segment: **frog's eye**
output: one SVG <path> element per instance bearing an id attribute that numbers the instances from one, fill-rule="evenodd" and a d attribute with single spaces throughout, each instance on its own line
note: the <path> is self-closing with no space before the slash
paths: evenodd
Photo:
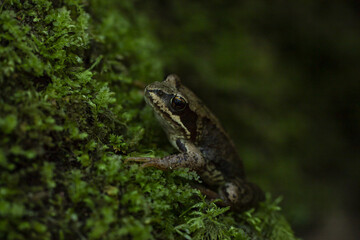
<path id="1" fill-rule="evenodd" d="M 178 96 L 174 96 L 171 100 L 171 105 L 173 109 L 177 111 L 181 111 L 185 109 L 187 105 L 187 104 L 186 100 L 182 97 Z"/>

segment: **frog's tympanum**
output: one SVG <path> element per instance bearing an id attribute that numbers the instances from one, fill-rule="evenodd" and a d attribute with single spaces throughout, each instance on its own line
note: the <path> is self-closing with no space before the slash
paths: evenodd
<path id="1" fill-rule="evenodd" d="M 219 198 L 224 201 L 219 205 L 230 206 L 233 210 L 240 211 L 256 206 L 258 202 L 264 200 L 264 195 L 258 186 L 246 180 L 242 163 L 237 154 L 235 147 L 223 129 L 218 120 L 213 114 L 202 102 L 195 94 L 182 84 L 178 76 L 174 75 L 169 75 L 164 81 L 152 83 L 145 88 L 145 100 L 152 107 L 158 120 L 165 131 L 170 142 L 180 153 L 160 158 L 133 157 L 127 160 L 133 161 L 144 162 L 142 167 L 155 167 L 163 170 L 181 168 L 188 168 L 197 172 L 205 184 L 202 186 L 197 186 L 203 194 L 213 199 Z"/>

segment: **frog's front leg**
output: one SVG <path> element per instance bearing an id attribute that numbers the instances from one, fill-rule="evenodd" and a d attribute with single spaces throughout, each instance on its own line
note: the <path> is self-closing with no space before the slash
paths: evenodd
<path id="1" fill-rule="evenodd" d="M 191 143 L 190 143 L 184 139 L 175 138 L 170 140 L 174 145 L 182 153 L 167 156 L 162 158 L 138 157 L 131 157 L 126 159 L 126 162 L 131 161 L 140 162 L 144 162 L 141 167 L 155 167 L 162 170 L 182 168 L 188 168 L 191 170 L 198 171 L 202 169 L 205 165 L 205 161 L 200 151 Z"/>
<path id="2" fill-rule="evenodd" d="M 197 152 L 185 152 L 183 153 L 182 153 L 171 155 L 161 158 L 139 157 L 131 157 L 126 159 L 126 162 L 131 161 L 140 162 L 144 162 L 141 167 L 155 167 L 162 170 L 182 168 L 188 168 L 191 170 L 197 171 L 203 167 L 205 163 L 203 158 L 201 154 Z"/>

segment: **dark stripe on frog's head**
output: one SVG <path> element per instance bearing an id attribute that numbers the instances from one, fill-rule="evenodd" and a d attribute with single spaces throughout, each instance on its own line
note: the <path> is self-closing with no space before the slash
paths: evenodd
<path id="1" fill-rule="evenodd" d="M 188 104 L 185 109 L 181 111 L 174 111 L 171 106 L 171 99 L 176 95 L 167 93 L 163 90 L 154 88 L 155 89 L 145 89 L 145 96 L 149 105 L 151 105 L 158 114 L 160 114 L 164 121 L 168 121 L 166 122 L 170 125 L 174 125 L 178 128 L 182 129 L 183 136 L 185 136 L 193 141 L 197 140 L 196 139 L 197 131 L 197 121 L 198 117 L 196 113 L 191 110 Z M 174 117 L 177 116 L 177 118 Z"/>
<path id="2" fill-rule="evenodd" d="M 193 142 L 196 140 L 197 134 L 197 121 L 198 117 L 196 113 L 192 111 L 188 106 L 184 111 L 185 112 L 180 113 L 180 116 L 179 114 L 182 123 L 190 133 L 190 138 Z"/>
<path id="3" fill-rule="evenodd" d="M 160 118 L 161 124 L 166 132 L 168 131 L 168 128 L 173 129 L 177 131 L 182 131 L 178 133 L 184 137 L 189 137 L 189 133 L 187 133 L 185 125 L 179 123 L 178 121 L 182 122 L 181 118 L 176 115 L 178 114 L 174 114 L 169 105 L 169 103 L 174 96 L 173 94 L 168 94 L 161 90 L 157 89 L 145 89 L 145 98 L 147 103 L 152 107 L 154 111 Z M 177 116 L 177 118 L 173 117 Z"/>
<path id="4" fill-rule="evenodd" d="M 147 90 L 145 93 L 145 97 L 146 101 L 153 109 L 156 113 L 158 113 L 163 114 L 163 118 L 164 118 L 169 121 L 171 121 L 174 123 L 172 124 L 177 124 L 171 117 L 171 112 L 166 103 L 167 99 L 171 99 L 172 98 L 172 94 L 167 94 L 161 90 Z M 162 106 L 166 106 L 165 109 L 166 111 L 162 110 Z M 156 101 L 155 99 L 156 97 Z"/>

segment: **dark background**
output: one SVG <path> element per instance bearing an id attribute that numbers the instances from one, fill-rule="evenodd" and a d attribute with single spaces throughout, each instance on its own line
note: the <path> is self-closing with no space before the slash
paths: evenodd
<path id="1" fill-rule="evenodd" d="M 359 234 L 359 208 L 360 196 L 359 127 L 360 113 L 359 109 L 360 71 L 360 5 L 358 1 L 268 1 L 262 0 L 228 1 L 213 0 L 205 1 L 176 0 L 158 1 L 139 2 L 138 7 L 153 20 L 148 23 L 155 31 L 167 73 L 176 73 L 182 78 L 183 82 L 196 92 L 219 118 L 234 140 L 244 161 L 249 178 L 257 182 L 275 197 L 282 195 L 284 213 L 294 228 L 296 235 L 305 239 L 355 239 Z"/>

